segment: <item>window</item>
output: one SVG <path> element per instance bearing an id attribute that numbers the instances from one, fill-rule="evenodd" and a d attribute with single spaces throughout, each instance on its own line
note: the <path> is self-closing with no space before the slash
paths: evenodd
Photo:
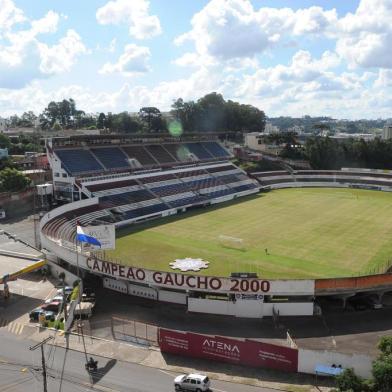
<path id="1" fill-rule="evenodd" d="M 196 384 L 196 380 L 192 379 L 191 382 L 191 384 Z"/>
<path id="2" fill-rule="evenodd" d="M 60 173 L 54 173 L 55 177 L 60 177 Z"/>
<path id="3" fill-rule="evenodd" d="M 65 174 L 64 172 L 62 175 L 63 178 L 66 178 L 67 176 L 66 172 Z"/>

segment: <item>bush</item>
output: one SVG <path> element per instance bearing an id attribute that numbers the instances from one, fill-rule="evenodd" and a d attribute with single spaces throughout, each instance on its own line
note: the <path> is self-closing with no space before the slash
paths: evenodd
<path id="1" fill-rule="evenodd" d="M 359 377 L 355 374 L 353 369 L 345 369 L 341 374 L 336 377 L 336 381 L 339 391 L 344 392 L 363 392 L 362 386 L 363 387 L 361 378 Z"/>

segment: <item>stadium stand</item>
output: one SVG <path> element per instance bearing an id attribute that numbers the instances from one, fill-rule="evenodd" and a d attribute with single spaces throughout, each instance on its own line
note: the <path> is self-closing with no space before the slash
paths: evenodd
<path id="1" fill-rule="evenodd" d="M 94 205 L 77 209 L 61 214 L 50 220 L 42 227 L 43 233 L 53 240 L 74 243 L 76 222 L 86 225 L 92 225 L 106 223 L 125 224 L 137 222 L 174 213 L 198 206 L 203 206 L 258 192 L 260 186 L 256 180 L 252 180 L 240 169 L 227 161 L 232 156 L 216 141 L 195 139 L 179 141 L 130 140 L 126 137 L 116 139 L 100 138 L 96 140 L 74 138 L 57 140 L 51 145 L 47 147 L 49 160 L 52 167 L 55 187 L 63 192 L 72 192 L 72 200 L 91 199 Z M 70 177 L 64 176 L 63 169 Z M 68 182 L 69 186 L 64 181 L 64 177 Z"/>
<path id="2" fill-rule="evenodd" d="M 91 148 L 91 151 L 106 168 L 107 169 L 113 169 L 120 168 L 118 169 L 126 168 L 130 167 L 128 160 L 128 158 L 123 152 L 120 148 L 114 147 L 103 147 L 101 148 Z"/>
<path id="3" fill-rule="evenodd" d="M 197 157 L 196 158 L 200 160 L 205 160 L 212 159 L 215 157 L 211 154 L 204 148 L 202 143 L 187 143 L 186 146 L 193 155 Z"/>
<path id="4" fill-rule="evenodd" d="M 92 172 L 96 172 L 103 171 L 104 167 L 99 163 L 89 150 L 81 149 L 67 149 L 65 150 L 57 150 L 56 153 L 60 159 L 64 168 L 69 174 L 73 175 L 81 173 Z"/>
<path id="5" fill-rule="evenodd" d="M 157 165 L 158 162 L 148 153 L 143 146 L 124 146 L 122 148 L 126 154 L 127 154 L 130 159 L 136 159 L 140 164 L 144 166 L 148 166 Z"/>
<path id="6" fill-rule="evenodd" d="M 167 151 L 163 146 L 159 145 L 147 145 L 145 148 L 155 159 L 158 163 L 163 164 L 167 163 L 176 162 L 176 159 L 169 153 Z"/>

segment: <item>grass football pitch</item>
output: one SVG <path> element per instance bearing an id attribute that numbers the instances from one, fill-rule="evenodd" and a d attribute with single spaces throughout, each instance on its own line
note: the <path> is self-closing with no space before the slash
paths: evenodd
<path id="1" fill-rule="evenodd" d="M 351 189 L 315 188 L 275 190 L 231 202 L 145 223 L 117 231 L 116 250 L 105 252 L 109 259 L 124 264 L 157 270 L 170 271 L 169 263 L 182 258 L 201 258 L 210 262 L 209 268 L 198 272 L 204 275 L 229 276 L 231 272 L 256 272 L 261 278 L 312 278 L 349 276 L 382 270 L 392 258 L 392 193 Z M 221 239 L 223 235 L 242 240 L 232 242 Z"/>

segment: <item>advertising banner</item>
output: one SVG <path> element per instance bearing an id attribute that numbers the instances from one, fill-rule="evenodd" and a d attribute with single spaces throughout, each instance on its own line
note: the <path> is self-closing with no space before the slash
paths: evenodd
<path id="1" fill-rule="evenodd" d="M 288 295 L 292 294 L 299 295 L 314 295 L 314 280 L 265 280 L 258 278 L 246 278 L 205 276 L 170 272 L 148 270 L 138 267 L 127 266 L 121 265 L 107 261 L 99 260 L 93 256 L 86 259 L 88 269 L 94 272 L 118 279 L 141 283 L 163 288 L 178 289 L 239 294 L 256 294 L 248 297 L 246 299 L 262 300 L 264 294 L 275 295 Z"/>
<path id="2" fill-rule="evenodd" d="M 115 225 L 101 225 L 99 226 L 84 226 L 83 231 L 86 235 L 91 237 L 97 240 L 100 244 L 100 246 L 95 245 L 87 243 L 83 243 L 83 250 L 107 249 L 115 249 Z"/>
<path id="3" fill-rule="evenodd" d="M 159 343 L 161 351 L 169 353 L 230 363 L 255 367 L 261 367 L 293 372 L 297 372 L 298 368 L 298 350 L 292 348 L 261 342 L 250 340 L 241 340 L 221 337 L 182 332 L 159 328 Z"/>

